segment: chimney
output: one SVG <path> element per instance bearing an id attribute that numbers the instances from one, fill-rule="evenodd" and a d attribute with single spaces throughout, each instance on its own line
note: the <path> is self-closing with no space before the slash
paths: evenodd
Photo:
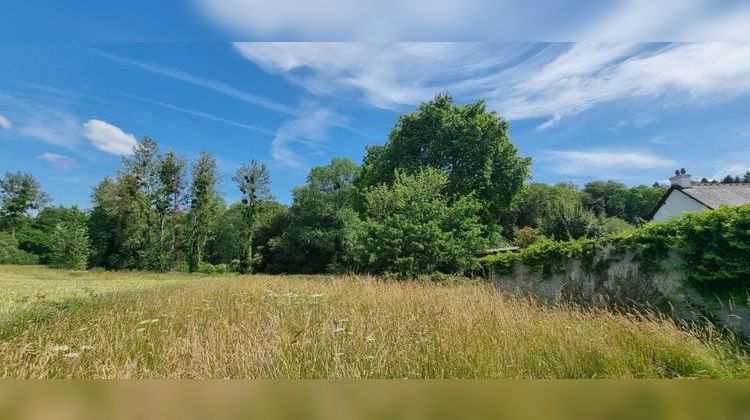
<path id="1" fill-rule="evenodd" d="M 669 179 L 672 186 L 683 188 L 689 188 L 692 186 L 691 175 L 687 174 L 685 168 L 680 169 L 675 171 L 675 175 Z"/>

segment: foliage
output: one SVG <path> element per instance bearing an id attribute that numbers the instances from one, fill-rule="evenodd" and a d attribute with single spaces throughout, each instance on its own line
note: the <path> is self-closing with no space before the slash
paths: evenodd
<path id="1" fill-rule="evenodd" d="M 262 202 L 273 199 L 270 190 L 270 173 L 267 166 L 252 159 L 249 164 L 243 165 L 238 169 L 232 179 L 237 185 L 243 197 L 241 201 L 244 213 L 243 218 L 244 222 L 243 226 L 244 244 L 243 251 L 240 257 L 240 266 L 241 272 L 246 273 L 252 272 L 253 257 L 252 250 L 254 222 Z"/>
<path id="2" fill-rule="evenodd" d="M 522 248 L 526 248 L 531 245 L 545 238 L 538 228 L 528 227 L 517 228 L 514 232 L 514 236 L 513 245 Z"/>
<path id="3" fill-rule="evenodd" d="M 580 194 L 576 185 L 568 183 L 560 183 L 553 185 L 541 183 L 532 183 L 525 186 L 513 207 L 515 223 L 517 227 L 521 228 L 526 227 L 538 228 L 542 225 L 544 220 L 556 209 L 561 206 L 574 207 L 581 204 Z"/>
<path id="4" fill-rule="evenodd" d="M 480 215 L 483 225 L 490 227 L 497 226 L 510 216 L 511 206 L 529 174 L 530 159 L 518 156 L 518 151 L 508 137 L 508 123 L 493 111 L 488 111 L 485 102 L 481 100 L 467 105 L 457 105 L 449 95 L 438 95 L 431 101 L 422 103 L 417 111 L 400 116 L 385 145 L 368 148 L 361 171 L 355 183 L 362 191 L 383 184 L 390 185 L 396 180 L 394 173 L 416 174 L 426 167 L 434 168 L 446 174 L 448 182 L 445 188 L 445 198 L 452 202 L 472 194 L 481 205 Z"/>
<path id="5" fill-rule="evenodd" d="M 660 263 L 672 249 L 684 260 L 684 270 L 689 284 L 705 294 L 723 296 L 737 295 L 744 298 L 750 289 L 750 205 L 736 207 L 724 206 L 717 210 L 686 214 L 682 217 L 663 222 L 655 222 L 636 229 L 629 229 L 614 235 L 596 239 L 587 239 L 572 241 L 540 241 L 519 252 L 501 254 L 480 259 L 482 265 L 501 274 L 511 274 L 514 262 L 520 261 L 538 271 L 547 274 L 563 271 L 567 260 L 578 259 L 584 262 L 584 267 L 591 269 L 605 269 L 607 263 L 629 251 L 637 252 L 642 271 L 646 273 L 657 270 Z M 609 249 L 609 260 L 602 259 L 595 261 L 605 248 Z"/>
<path id="6" fill-rule="evenodd" d="M 91 250 L 88 234 L 88 228 L 85 220 L 80 219 L 78 220 L 72 219 L 60 222 L 55 228 L 52 238 L 52 243 L 50 257 L 50 265 L 55 267 L 72 269 L 77 270 L 85 270 L 87 266 Z"/>
<path id="7" fill-rule="evenodd" d="M 346 225 L 345 240 L 348 267 L 356 271 L 365 271 L 371 273 L 389 273 L 402 278 L 411 278 L 421 274 L 442 273 L 460 273 L 476 266 L 472 252 L 486 247 L 488 243 L 482 232 L 482 226 L 479 220 L 480 202 L 471 195 L 461 197 L 451 203 L 447 200 L 448 176 L 439 170 L 428 168 L 413 175 L 397 173 L 392 186 L 382 185 L 367 190 L 364 195 L 364 211 L 362 219 L 355 218 Z"/>
<path id="8" fill-rule="evenodd" d="M 187 258 L 190 272 L 197 271 L 204 258 L 204 252 L 206 244 L 209 238 L 210 224 L 218 212 L 216 187 L 219 181 L 218 169 L 215 159 L 208 153 L 202 152 L 191 168 L 192 180 L 189 192 L 190 205 L 187 216 L 188 229 L 187 240 Z"/>
<path id="9" fill-rule="evenodd" d="M 549 214 L 543 220 L 541 226 L 541 232 L 549 238 L 562 241 L 567 240 L 578 239 L 586 237 L 594 237 L 598 236 L 598 222 L 596 217 L 591 213 L 583 209 L 582 205 L 570 205 L 565 203 L 561 203 L 550 210 Z"/>
<path id="10" fill-rule="evenodd" d="M 61 223 L 86 224 L 88 219 L 88 215 L 75 206 L 68 208 L 61 206 L 56 207 L 47 207 L 40 211 L 34 219 L 19 230 L 16 235 L 19 244 L 19 248 L 35 255 L 39 257 L 39 261 L 44 264 L 49 264 L 51 261 L 52 250 L 57 228 Z"/>
<path id="11" fill-rule="evenodd" d="M 38 257 L 18 248 L 18 242 L 16 238 L 5 232 L 0 232 L 0 264 L 38 264 Z"/>
<path id="12" fill-rule="evenodd" d="M 353 183 L 359 168 L 354 162 L 348 159 L 335 158 L 328 165 L 315 167 L 310 172 L 305 185 L 295 188 L 293 192 L 294 200 L 289 212 L 288 223 L 275 250 L 275 260 L 270 269 L 274 272 L 299 273 L 320 273 L 335 268 L 331 265 L 341 258 L 344 251 L 343 240 L 345 226 L 355 215 L 352 209 L 352 201 L 355 191 Z"/>
<path id="13" fill-rule="evenodd" d="M 50 197 L 42 191 L 39 183 L 32 175 L 20 172 L 12 173 L 7 171 L 2 179 L 0 177 L 0 216 L 9 229 L 11 236 L 15 236 L 15 232 L 20 228 L 28 217 L 31 210 L 40 210 L 50 201 Z"/>
<path id="14" fill-rule="evenodd" d="M 616 217 L 631 223 L 637 223 L 646 218 L 664 193 L 666 188 L 660 187 L 637 186 L 630 188 L 619 182 L 613 181 L 593 181 L 585 185 L 582 194 L 582 205 L 599 217 Z"/>

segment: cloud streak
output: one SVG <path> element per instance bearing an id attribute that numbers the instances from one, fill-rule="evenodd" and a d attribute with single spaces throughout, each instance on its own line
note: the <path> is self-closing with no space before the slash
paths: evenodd
<path id="1" fill-rule="evenodd" d="M 2 128 L 6 130 L 10 130 L 12 126 L 12 124 L 10 120 L 6 117 L 1 114 L 0 115 L 0 128 Z"/>
<path id="2" fill-rule="evenodd" d="M 550 164 L 556 173 L 564 175 L 608 177 L 621 176 L 635 170 L 643 170 L 663 168 L 676 164 L 673 160 L 661 157 L 647 152 L 624 150 L 603 150 L 567 151 L 548 151 L 536 160 Z"/>
<path id="3" fill-rule="evenodd" d="M 54 166 L 64 169 L 70 169 L 77 165 L 77 161 L 74 159 L 66 156 L 48 152 L 38 155 L 37 158 L 45 161 L 49 163 Z"/>
<path id="4" fill-rule="evenodd" d="M 271 146 L 271 155 L 278 164 L 285 167 L 303 167 L 303 159 L 295 149 L 302 148 L 313 152 L 319 149 L 326 139 L 330 128 L 343 125 L 343 118 L 329 110 L 321 108 L 312 110 L 308 113 L 281 126 L 276 133 Z"/>

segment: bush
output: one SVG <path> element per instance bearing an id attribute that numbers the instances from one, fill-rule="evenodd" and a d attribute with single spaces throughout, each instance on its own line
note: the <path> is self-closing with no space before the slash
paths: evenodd
<path id="1" fill-rule="evenodd" d="M 18 248 L 18 240 L 9 234 L 4 232 L 0 232 L 0 264 L 12 264 L 27 265 L 38 264 L 38 257 L 32 254 L 26 252 Z"/>
<path id="2" fill-rule="evenodd" d="M 515 229 L 514 236 L 513 245 L 522 248 L 526 248 L 531 245 L 545 238 L 539 229 L 530 227 L 524 227 L 519 229 Z"/>
<path id="3" fill-rule="evenodd" d="M 55 267 L 77 270 L 84 270 L 86 269 L 91 250 L 88 234 L 88 228 L 86 222 L 82 220 L 68 220 L 62 222 L 57 225 L 52 236 L 51 250 L 50 255 L 50 264 Z"/>
<path id="4" fill-rule="evenodd" d="M 425 169 L 416 175 L 397 174 L 393 186 L 382 185 L 370 189 L 364 193 L 364 214 L 362 219 L 354 217 L 346 226 L 344 242 L 349 269 L 377 274 L 389 273 L 401 278 L 414 278 L 418 275 L 440 273 L 451 274 L 464 272 L 478 266 L 472 253 L 487 246 L 489 242 L 482 233 L 483 227 L 479 220 L 480 203 L 471 196 L 463 196 L 450 204 L 445 194 L 448 179 L 446 175 L 435 169 Z"/>
<path id="5" fill-rule="evenodd" d="M 198 268 L 197 272 L 204 274 L 224 274 L 229 272 L 229 268 L 227 264 L 218 264 L 214 265 L 209 263 L 204 262 L 200 262 Z"/>

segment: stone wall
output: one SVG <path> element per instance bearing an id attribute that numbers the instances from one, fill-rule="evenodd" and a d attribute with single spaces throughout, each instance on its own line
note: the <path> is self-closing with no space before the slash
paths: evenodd
<path id="1" fill-rule="evenodd" d="M 730 329 L 742 337 L 750 339 L 750 309 L 747 302 L 723 302 L 711 296 L 704 296 L 687 285 L 683 262 L 675 253 L 671 253 L 661 261 L 658 269 L 644 273 L 639 262 L 637 253 L 628 252 L 620 258 L 609 263 L 606 269 L 599 272 L 585 270 L 579 260 L 568 260 L 563 273 L 547 275 L 533 271 L 517 260 L 510 275 L 499 275 L 493 272 L 488 273 L 489 278 L 495 286 L 503 290 L 530 295 L 549 303 L 567 301 L 591 306 L 602 305 L 632 306 L 656 309 L 685 320 L 705 318 Z M 604 257 L 610 250 L 604 249 L 598 258 Z"/>

